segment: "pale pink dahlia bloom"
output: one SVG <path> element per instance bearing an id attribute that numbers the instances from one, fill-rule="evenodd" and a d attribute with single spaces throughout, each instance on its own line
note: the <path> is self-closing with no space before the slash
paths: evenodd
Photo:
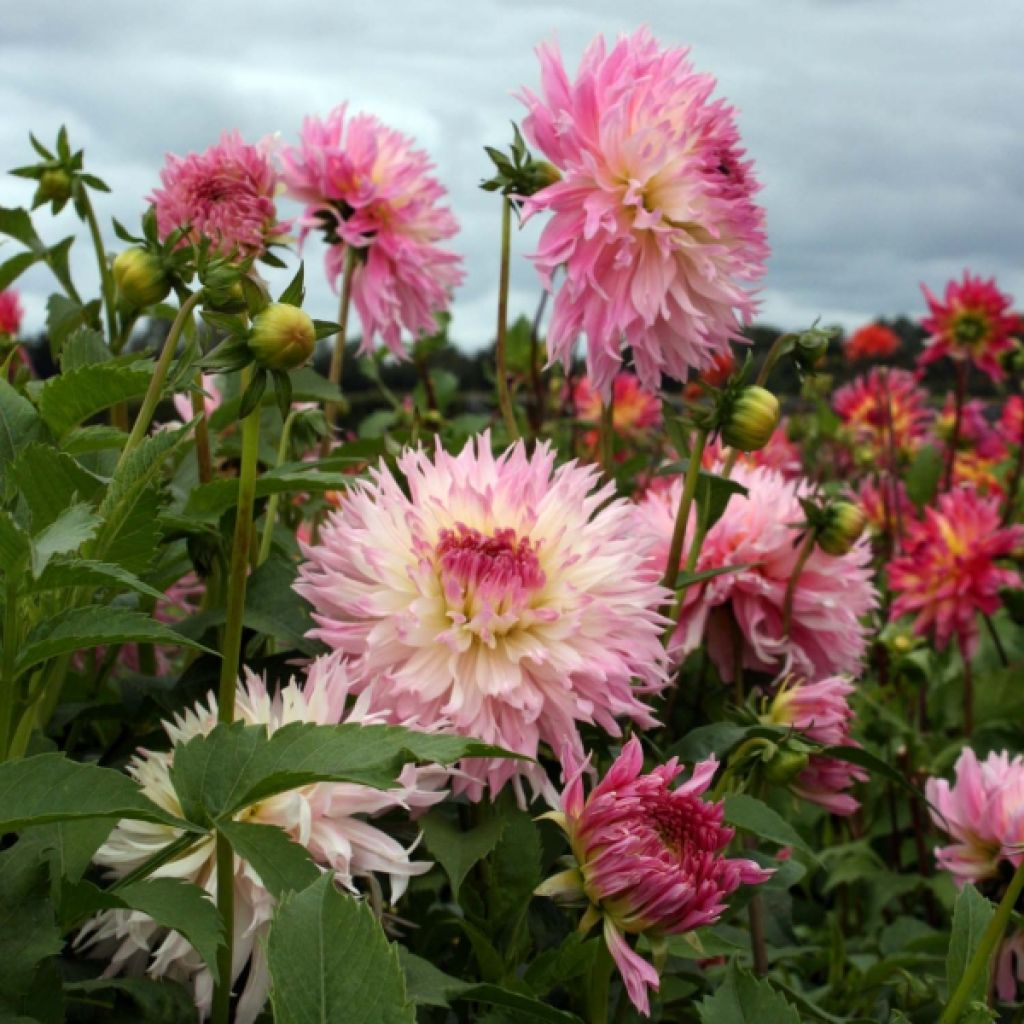
<path id="1" fill-rule="evenodd" d="M 631 1001 L 642 1014 L 649 1015 L 648 988 L 659 989 L 658 971 L 631 948 L 624 936 L 643 933 L 654 941 L 715 923 L 726 909 L 728 897 L 742 884 L 763 883 L 774 873 L 747 859 L 728 858 L 723 855 L 735 832 L 723 824 L 724 804 L 703 799 L 719 764 L 713 757 L 697 765 L 690 779 L 673 789 L 669 787 L 684 770 L 674 758 L 644 775 L 641 745 L 634 735 L 603 778 L 585 798 L 582 778 L 586 767 L 569 748 L 564 755 L 565 784 L 560 811 L 549 814 L 567 833 L 576 865 L 544 882 L 537 893 L 587 905 L 581 929 L 602 921 L 604 938 L 621 974 Z"/>
<path id="2" fill-rule="evenodd" d="M 993 615 L 1001 606 L 1000 589 L 1020 587 L 1022 582 L 1017 570 L 997 565 L 997 560 L 1009 556 L 1024 543 L 1024 525 L 1002 526 L 998 497 L 982 497 L 973 487 L 961 486 L 939 496 L 937 507 L 925 508 L 921 520 L 910 525 L 901 555 L 888 563 L 888 583 L 896 596 L 891 609 L 892 619 L 914 613 L 914 630 L 923 637 L 933 633 L 937 648 L 944 649 L 955 635 L 966 657 L 972 657 L 978 648 L 978 614 Z"/>
<path id="3" fill-rule="evenodd" d="M 305 547 L 296 590 L 310 602 L 317 627 L 310 634 L 351 657 L 361 685 L 370 686 L 370 706 L 427 723 L 446 720 L 453 730 L 535 758 L 542 742 L 558 752 L 566 741 L 580 753 L 579 722 L 595 723 L 612 735 L 621 734 L 617 718 L 627 716 L 645 728 L 655 721 L 638 696 L 659 691 L 666 683 L 665 656 L 658 638 L 663 622 L 657 611 L 667 596 L 633 531 L 629 504 L 614 500 L 611 484 L 600 485 L 597 469 L 572 463 L 556 467 L 554 450 L 544 441 L 529 456 L 521 442 L 494 458 L 487 433 L 468 443 L 459 455 L 408 449 L 397 461 L 409 494 L 383 464 L 351 487 L 323 527 L 319 545 Z M 543 767 L 529 762 L 473 759 L 454 784 L 479 799 L 486 783 L 494 795 L 509 779 L 523 775 L 537 791 L 551 792 Z"/>
<path id="4" fill-rule="evenodd" d="M 237 131 L 224 133 L 219 142 L 200 154 L 190 153 L 183 158 L 168 153 L 161 175 L 162 186 L 149 197 L 155 208 L 159 234 L 163 238 L 179 228 L 189 228 L 187 239 L 195 244 L 205 237 L 221 255 L 262 256 L 272 242 L 282 241 L 290 225 L 278 220 L 275 203 L 278 178 L 264 147 L 245 143 Z"/>
<path id="5" fill-rule="evenodd" d="M 0 335 L 6 335 L 13 338 L 18 336 L 24 311 L 21 304 L 18 292 L 12 289 L 0 290 Z"/>
<path id="6" fill-rule="evenodd" d="M 951 873 L 959 886 L 969 881 L 975 883 L 998 875 L 1000 861 L 1005 859 L 1015 868 L 1024 860 L 1024 756 L 993 752 L 981 763 L 971 748 L 964 748 L 954 767 L 955 780 L 953 786 L 945 779 L 931 778 L 926 781 L 925 794 L 933 821 L 954 840 L 953 844 L 935 849 L 939 866 Z"/>
<path id="7" fill-rule="evenodd" d="M 401 339 L 403 328 L 415 337 L 436 331 L 435 315 L 448 308 L 452 290 L 462 282 L 461 257 L 437 244 L 456 235 L 459 226 L 450 209 L 441 203 L 447 193 L 431 173 L 433 166 L 425 152 L 416 148 L 413 140 L 366 114 L 347 115 L 343 104 L 323 119 L 306 117 L 298 146 L 281 149 L 282 177 L 291 195 L 307 205 L 300 220 L 302 237 L 312 229 L 324 230 L 328 244 L 326 268 L 332 283 L 340 276 L 351 248 L 355 256 L 351 296 L 363 326 L 361 352 L 372 351 L 377 335 L 397 358 L 409 358 Z"/>
<path id="8" fill-rule="evenodd" d="M 620 38 L 609 53 L 599 36 L 584 53 L 575 81 L 570 81 L 556 45 L 540 46 L 541 96 L 524 89 L 521 98 L 530 111 L 522 123 L 526 135 L 560 171 L 563 178 L 524 201 L 527 216 L 544 210 L 552 214 L 532 259 L 549 288 L 556 268 L 566 274 L 556 296 L 548 340 L 550 358 L 568 364 L 577 336 L 586 333 L 588 374 L 606 399 L 626 345 L 630 346 L 641 383 L 649 392 L 659 392 L 662 373 L 685 382 L 690 370 L 703 371 L 725 354 L 756 307 L 748 286 L 762 277 L 767 253 L 763 211 L 752 199 L 759 187 L 741 148 L 732 108 L 710 97 L 716 84 L 712 76 L 695 72 L 684 49 L 661 49 L 645 28 L 630 36 Z"/>
<path id="9" fill-rule="evenodd" d="M 356 784 L 318 783 L 268 798 L 239 813 L 247 821 L 279 827 L 307 849 L 321 869 L 334 871 L 338 883 L 356 892 L 354 880 L 378 872 L 389 876 L 393 901 L 402 895 L 410 877 L 426 872 L 431 864 L 409 860 L 410 851 L 366 819 L 384 811 L 427 807 L 443 799 L 447 772 L 438 768 L 419 769 L 410 764 L 394 789 L 383 791 Z M 191 986 L 203 1020 L 209 1013 L 213 987 L 210 972 L 194 949 L 179 933 L 166 930 L 138 911 L 103 911 L 86 926 L 78 939 L 112 958 L 106 974 L 130 973 L 169 978 Z M 236 718 L 247 723 L 266 725 L 269 733 L 291 722 L 374 724 L 381 718 L 370 713 L 363 696 L 346 712 L 352 682 L 339 654 L 313 661 L 303 686 L 293 681 L 272 696 L 263 680 L 248 671 L 237 692 Z M 264 945 L 275 902 L 251 866 L 236 856 L 233 982 L 248 964 L 249 969 L 235 1019 L 241 1024 L 254 1022 L 266 1002 L 269 985 Z M 127 769 L 146 795 L 171 814 L 182 814 L 169 774 L 175 747 L 214 728 L 217 718 L 216 699 L 212 691 L 206 701 L 163 724 L 173 747 L 168 752 L 140 750 Z M 180 835 L 174 827 L 123 819 L 93 858 L 115 878 L 128 874 Z M 158 867 L 150 877 L 181 879 L 202 887 L 213 901 L 216 897 L 215 843 L 209 836 L 185 855 Z"/>
<path id="10" fill-rule="evenodd" d="M 704 644 L 724 681 L 733 679 L 737 648 L 741 650 L 744 668 L 775 675 L 795 674 L 815 679 L 837 673 L 856 674 L 866 647 L 867 629 L 860 620 L 877 605 L 877 593 L 872 583 L 870 543 L 865 536 L 847 554 L 836 558 L 815 547 L 801 572 L 794 594 L 789 636 L 783 632 L 785 593 L 799 555 L 800 523 L 805 517 L 798 499 L 812 495 L 811 485 L 804 479 L 788 480 L 771 469 L 737 464 L 731 477 L 748 489 L 748 494 L 732 496 L 721 519 L 711 527 L 703 542 L 696 571 L 743 565 L 749 567 L 689 586 L 669 649 L 677 659 Z M 664 572 L 683 482 L 676 478 L 668 489 L 651 489 L 635 507 L 636 536 L 651 540 L 650 567 Z M 694 513 L 689 524 L 684 549 L 688 548 L 696 521 Z"/>

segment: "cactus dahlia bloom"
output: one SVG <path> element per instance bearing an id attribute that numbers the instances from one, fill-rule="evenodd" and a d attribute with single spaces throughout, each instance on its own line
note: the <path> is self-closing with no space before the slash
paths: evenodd
<path id="1" fill-rule="evenodd" d="M 355 784 L 319 783 L 268 798 L 240 813 L 247 821 L 280 827 L 343 885 L 355 891 L 354 879 L 378 872 L 389 875 L 392 899 L 401 897 L 410 876 L 425 873 L 430 863 L 409 861 L 409 850 L 364 819 L 395 808 L 422 808 L 443 800 L 444 769 L 409 766 L 394 789 L 382 791 Z M 104 911 L 87 924 L 77 939 L 112 957 L 107 974 L 143 972 L 191 985 L 203 1019 L 209 1012 L 213 987 L 211 974 L 189 943 L 176 932 L 169 932 L 138 911 Z M 237 694 L 237 717 L 248 724 L 265 724 L 270 732 L 291 722 L 372 724 L 380 719 L 370 714 L 362 698 L 345 714 L 352 683 L 339 656 L 327 656 L 312 663 L 303 687 L 293 681 L 272 697 L 264 681 L 249 671 Z M 235 857 L 235 923 L 233 981 L 249 968 L 235 1018 L 241 1024 L 254 1022 L 265 1003 L 269 986 L 264 944 L 275 902 L 251 866 Z M 127 768 L 149 798 L 171 813 L 182 814 L 169 774 L 176 746 L 211 730 L 217 722 L 216 699 L 212 691 L 205 705 L 201 703 L 163 724 L 173 748 L 167 752 L 140 750 Z M 131 820 L 121 821 L 93 858 L 114 877 L 123 877 L 179 836 L 173 827 Z M 216 897 L 215 844 L 210 836 L 185 855 L 156 868 L 151 877 L 181 879 L 202 887 L 213 901 Z"/>
<path id="2" fill-rule="evenodd" d="M 532 259 L 549 288 L 556 268 L 564 268 L 565 278 L 556 295 L 548 339 L 550 357 L 567 365 L 578 334 L 586 333 L 588 377 L 606 399 L 628 344 L 642 385 L 653 394 L 659 392 L 662 373 L 685 382 L 690 370 L 703 371 L 727 351 L 756 305 L 747 286 L 762 277 L 767 253 L 763 211 L 752 199 L 759 187 L 740 146 L 732 108 L 712 97 L 714 78 L 695 72 L 684 49 L 661 49 L 645 28 L 620 39 L 609 53 L 599 36 L 585 53 L 575 80 L 570 82 L 557 46 L 540 46 L 541 96 L 525 89 L 520 96 L 529 111 L 522 124 L 526 135 L 560 171 L 563 178 L 524 201 L 526 216 L 545 210 L 552 214 Z"/>
<path id="3" fill-rule="evenodd" d="M 12 289 L 0 290 L 0 336 L 6 335 L 12 338 L 16 337 L 20 329 L 23 313 L 18 292 Z"/>
<path id="4" fill-rule="evenodd" d="M 857 501 L 867 518 L 868 524 L 872 531 L 879 535 L 894 532 L 902 535 L 903 529 L 917 518 L 917 511 L 907 492 L 903 481 L 887 475 L 881 475 L 877 480 L 863 479 L 856 490 Z"/>
<path id="5" fill-rule="evenodd" d="M 994 277 L 986 281 L 965 271 L 962 281 L 949 281 L 941 301 L 925 285 L 921 286 L 929 308 L 929 315 L 922 320 L 922 326 L 929 334 L 918 363 L 925 365 L 946 356 L 956 361 L 968 360 L 996 381 L 1003 379 L 1005 373 L 999 362 L 1004 353 L 1012 349 L 1014 336 L 1022 329 L 1020 319 L 1011 312 L 1012 298 L 998 290 Z"/>
<path id="6" fill-rule="evenodd" d="M 935 849 L 938 865 L 951 873 L 959 886 L 967 882 L 975 883 L 998 876 L 1000 861 L 1006 859 L 1016 868 L 1024 858 L 1024 757 L 992 752 L 982 763 L 969 747 L 963 750 L 954 767 L 955 780 L 952 786 L 946 779 L 931 778 L 926 781 L 925 794 L 931 816 L 936 825 L 955 840 L 953 844 Z"/>
<path id="7" fill-rule="evenodd" d="M 209 239 L 216 251 L 223 255 L 261 256 L 273 242 L 283 241 L 290 224 L 278 220 L 274 198 L 279 180 L 264 147 L 246 144 L 238 132 L 224 132 L 219 143 L 200 154 L 191 153 L 183 158 L 168 153 L 161 175 L 162 186 L 149 197 L 155 208 L 159 233 L 162 239 L 178 228 L 189 228 L 187 239 L 196 244 L 202 239 Z"/>
<path id="8" fill-rule="evenodd" d="M 914 630 L 922 637 L 934 632 L 936 647 L 944 650 L 954 633 L 966 657 L 974 656 L 978 642 L 977 613 L 992 615 L 1000 606 L 999 589 L 1021 587 L 1021 578 L 1015 570 L 998 567 L 996 559 L 1007 557 L 1024 542 L 1024 525 L 1001 527 L 998 498 L 981 496 L 972 487 L 959 487 L 938 497 L 937 507 L 925 508 L 922 519 L 908 531 L 902 554 L 888 565 L 889 584 L 896 596 L 891 609 L 892 618 L 915 613 Z"/>
<path id="9" fill-rule="evenodd" d="M 485 433 L 456 454 L 407 450 L 398 460 L 409 496 L 383 464 L 349 489 L 339 509 L 328 517 L 318 546 L 306 546 L 296 590 L 311 603 L 317 627 L 310 634 L 350 656 L 370 692 L 370 707 L 427 723 L 445 719 L 454 730 L 535 758 L 542 742 L 558 752 L 566 741 L 581 752 L 578 722 L 595 723 L 616 737 L 622 715 L 647 728 L 654 720 L 638 695 L 660 691 L 666 681 L 659 608 L 668 596 L 631 528 L 630 505 L 612 499 L 612 485 L 600 485 L 597 469 L 572 463 L 556 467 L 554 450 L 544 441 L 529 456 L 521 442 L 494 458 Z M 479 800 L 486 783 L 494 795 L 508 780 L 524 775 L 538 792 L 551 786 L 540 765 L 506 759 L 468 761 L 455 785 Z"/>
<path id="10" fill-rule="evenodd" d="M 858 329 L 845 340 L 844 349 L 846 356 L 851 359 L 883 359 L 895 354 L 901 346 L 900 338 L 893 330 L 882 324 L 871 323 Z"/>
<path id="11" fill-rule="evenodd" d="M 854 445 L 865 447 L 872 463 L 888 454 L 889 432 L 891 428 L 893 446 L 898 456 L 909 456 L 927 439 L 932 423 L 932 414 L 929 409 L 927 392 L 919 386 L 917 375 L 909 371 L 874 367 L 870 371 L 836 390 L 833 399 L 833 407 Z"/>
<path id="12" fill-rule="evenodd" d="M 640 741 L 632 736 L 601 782 L 585 798 L 582 779 L 586 766 L 570 749 L 564 755 L 565 786 L 561 799 L 561 811 L 545 815 L 558 822 L 568 836 L 576 866 L 545 881 L 537 893 L 571 901 L 585 901 L 587 908 L 580 928 L 586 929 L 602 921 L 604 938 L 625 983 L 629 998 L 640 1012 L 649 1016 L 648 988 L 659 988 L 658 972 L 629 946 L 625 935 L 644 933 L 653 941 L 715 923 L 726 908 L 726 899 L 741 885 L 765 882 L 773 873 L 751 860 L 723 856 L 735 830 L 723 825 L 724 804 L 702 799 L 719 764 L 713 757 L 696 765 L 691 778 L 672 790 L 669 785 L 684 771 L 675 758 L 644 775 Z"/>
<path id="13" fill-rule="evenodd" d="M 462 282 L 461 257 L 437 244 L 456 235 L 459 226 L 449 207 L 440 204 L 447 192 L 430 173 L 433 167 L 424 151 L 414 148 L 414 141 L 364 113 L 348 117 L 343 104 L 323 119 L 306 117 L 298 146 L 281 149 L 282 176 L 289 193 L 304 204 L 300 238 L 313 229 L 323 230 L 327 241 L 326 269 L 332 284 L 338 280 L 351 248 L 356 256 L 352 279 L 352 298 L 363 326 L 361 352 L 371 352 L 378 334 L 396 358 L 408 358 L 400 338 L 403 328 L 415 336 L 436 331 L 435 315 L 447 309 L 452 290 Z"/>
<path id="14" fill-rule="evenodd" d="M 867 632 L 860 619 L 877 604 L 877 594 L 871 582 L 869 541 L 863 536 L 846 555 L 832 556 L 815 547 L 804 567 L 794 592 L 789 636 L 783 632 L 785 593 L 799 554 L 800 523 L 805 517 L 798 500 L 812 493 L 806 480 L 787 480 L 774 470 L 737 464 L 732 478 L 748 489 L 748 495 L 733 494 L 722 517 L 707 533 L 695 568 L 699 571 L 737 565 L 748 567 L 687 587 L 680 618 L 669 648 L 676 659 L 704 644 L 724 681 L 733 678 L 736 651 L 741 650 L 745 668 L 775 675 L 793 673 L 813 678 L 856 671 L 865 652 Z M 651 540 L 650 566 L 664 572 L 682 484 L 677 478 L 668 490 L 651 490 L 635 507 L 636 536 Z M 696 515 L 689 524 L 684 549 L 690 544 Z"/>
<path id="15" fill-rule="evenodd" d="M 645 391 L 634 374 L 623 371 L 614 377 L 612 393 L 613 397 L 612 419 L 615 432 L 621 435 L 630 437 L 642 434 L 661 423 L 661 403 L 658 397 Z M 578 380 L 573 390 L 573 400 L 577 417 L 586 422 L 596 423 L 600 420 L 602 408 L 601 397 L 589 379 L 585 377 Z"/>

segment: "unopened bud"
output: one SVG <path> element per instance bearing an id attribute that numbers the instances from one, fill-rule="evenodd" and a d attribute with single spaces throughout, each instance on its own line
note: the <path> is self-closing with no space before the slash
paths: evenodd
<path id="1" fill-rule="evenodd" d="M 750 386 L 743 389 L 735 399 L 729 412 L 728 418 L 722 429 L 722 439 L 725 444 L 745 452 L 758 450 L 767 444 L 779 423 L 781 410 L 778 400 L 770 391 L 758 386 Z"/>
<path id="2" fill-rule="evenodd" d="M 813 327 L 800 335 L 793 350 L 793 356 L 801 373 L 813 373 L 823 361 L 827 353 L 830 341 L 834 333 L 832 330 Z"/>
<path id="3" fill-rule="evenodd" d="M 561 180 L 562 176 L 556 167 L 549 162 L 541 160 L 531 160 L 523 172 L 524 186 L 523 195 L 531 195 Z"/>
<path id="4" fill-rule="evenodd" d="M 817 537 L 818 546 L 828 555 L 841 556 L 849 552 L 860 537 L 866 525 L 867 517 L 859 505 L 846 501 L 839 501 L 833 505 L 829 513 L 828 521 Z"/>
<path id="5" fill-rule="evenodd" d="M 135 247 L 123 251 L 115 258 L 112 269 L 114 280 L 119 294 L 126 304 L 135 309 L 142 309 L 153 305 L 163 300 L 169 294 L 170 284 L 158 257 L 146 249 Z"/>
<path id="6" fill-rule="evenodd" d="M 71 196 L 71 179 L 67 172 L 61 169 L 44 170 L 39 179 L 33 203 L 37 206 L 47 202 L 65 203 Z"/>
<path id="7" fill-rule="evenodd" d="M 253 328 L 249 341 L 249 346 L 258 365 L 270 370 L 289 370 L 303 365 L 312 355 L 316 341 L 316 331 L 312 320 L 301 308 L 284 303 L 272 303 L 253 319 Z"/>
<path id="8" fill-rule="evenodd" d="M 808 753 L 784 748 L 780 748 L 767 764 L 764 770 L 765 778 L 771 783 L 782 786 L 788 784 L 800 774 L 807 766 L 809 758 Z"/>

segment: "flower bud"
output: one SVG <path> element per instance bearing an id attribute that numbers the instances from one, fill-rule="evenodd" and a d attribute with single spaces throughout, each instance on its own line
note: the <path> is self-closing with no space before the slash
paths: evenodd
<path id="1" fill-rule="evenodd" d="M 524 189 L 521 195 L 531 195 L 561 180 L 562 176 L 556 167 L 549 162 L 541 160 L 531 160 L 524 170 L 523 175 Z"/>
<path id="2" fill-rule="evenodd" d="M 249 345 L 258 365 L 270 370 L 287 370 L 299 367 L 311 357 L 316 343 L 316 331 L 312 320 L 301 308 L 284 303 L 273 303 L 255 317 Z"/>
<path id="3" fill-rule="evenodd" d="M 819 547 L 828 554 L 835 556 L 841 556 L 849 552 L 861 535 L 867 522 L 866 515 L 859 505 L 846 501 L 841 501 L 834 504 L 830 510 L 827 522 L 818 535 L 817 542 Z"/>
<path id="4" fill-rule="evenodd" d="M 803 772 L 809 762 L 809 756 L 806 752 L 783 748 L 778 749 L 776 754 L 769 760 L 764 770 L 764 774 L 767 781 L 780 786 L 787 785 Z"/>
<path id="5" fill-rule="evenodd" d="M 47 202 L 64 203 L 71 197 L 71 179 L 67 172 L 60 168 L 43 171 L 38 180 L 38 184 L 33 204 L 37 206 Z"/>
<path id="6" fill-rule="evenodd" d="M 744 387 L 734 401 L 721 432 L 724 444 L 746 452 L 757 450 L 764 447 L 770 439 L 780 420 L 780 405 L 774 394 L 759 386 Z"/>
<path id="7" fill-rule="evenodd" d="M 170 283 L 157 256 L 143 248 L 135 247 L 123 251 L 115 258 L 112 269 L 113 276 L 119 294 L 126 304 L 135 309 L 141 309 L 158 303 L 168 295 L 170 288 Z"/>

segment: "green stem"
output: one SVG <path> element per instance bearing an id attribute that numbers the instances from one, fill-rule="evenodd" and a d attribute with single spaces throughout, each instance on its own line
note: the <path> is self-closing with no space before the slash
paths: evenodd
<path id="1" fill-rule="evenodd" d="M 281 493 L 274 493 L 269 499 L 267 506 L 261 544 L 257 560 L 257 566 L 262 565 L 269 556 L 272 545 L 273 532 L 280 502 Z M 295 410 L 291 410 L 285 420 L 283 425 L 277 453 L 276 466 L 280 466 L 286 461 L 291 430 L 297 414 Z"/>
<path id="2" fill-rule="evenodd" d="M 129 455 L 142 441 L 152 421 L 153 416 L 160 401 L 166 380 L 181 334 L 195 307 L 202 300 L 203 292 L 199 290 L 187 298 L 181 306 L 173 322 L 159 357 L 142 404 L 128 439 L 121 454 L 115 474 L 121 467 Z"/>
<path id="3" fill-rule="evenodd" d="M 234 851 L 223 833 L 216 832 L 216 861 L 217 907 L 225 928 L 224 941 L 217 949 L 218 980 L 214 991 L 211 1020 L 215 1024 L 229 1024 L 232 986 L 234 911 Z"/>
<path id="4" fill-rule="evenodd" d="M 114 892 L 150 876 L 155 870 L 171 860 L 188 852 L 197 844 L 205 839 L 206 835 L 189 832 L 184 832 L 177 837 L 138 867 L 112 884 L 109 891 Z"/>
<path id="5" fill-rule="evenodd" d="M 1016 904 L 1024 888 L 1024 861 L 1017 868 L 998 906 L 956 987 L 940 1019 L 939 1024 L 957 1024 L 966 1006 L 971 993 L 975 989 L 980 978 L 990 970 L 991 960 L 1005 931 Z"/>
<path id="6" fill-rule="evenodd" d="M 598 446 L 598 460 L 606 476 L 613 477 L 614 443 L 614 396 L 612 392 L 607 403 L 602 401 L 599 425 Z"/>
<path id="7" fill-rule="evenodd" d="M 506 357 L 507 312 L 510 275 L 511 226 L 511 201 L 504 197 L 502 209 L 501 245 L 496 343 L 495 348 L 497 397 L 499 406 L 510 440 L 514 441 L 520 438 L 509 390 Z"/>
<path id="8" fill-rule="evenodd" d="M 954 395 L 954 416 L 951 434 L 948 445 L 943 490 L 949 490 L 953 486 L 956 455 L 960 440 L 962 425 L 962 415 L 967 389 L 969 366 L 964 360 L 956 363 L 956 371 Z"/>
<path id="9" fill-rule="evenodd" d="M 194 436 L 199 483 L 204 484 L 212 481 L 212 460 L 208 425 L 206 416 L 205 399 L 201 391 L 203 384 L 203 373 L 197 372 L 195 384 L 199 390 L 193 390 L 191 397 L 191 402 L 193 418 L 197 420 L 194 429 Z"/>
<path id="10" fill-rule="evenodd" d="M 598 944 L 598 948 L 588 976 L 586 999 L 587 1024 L 608 1024 L 610 983 L 614 969 L 614 962 L 605 942 L 602 938 Z"/>
<path id="11" fill-rule="evenodd" d="M 991 617 L 987 614 L 983 614 L 983 618 L 1003 667 L 1009 667 L 1009 659 L 1006 649 Z"/>
<path id="12" fill-rule="evenodd" d="M 18 585 L 19 575 L 8 569 L 6 576 L 4 618 L 2 648 L 2 692 L 0 692 L 0 760 L 7 760 L 9 752 L 10 733 L 14 705 L 17 698 L 17 677 L 15 668 L 19 637 L 18 600 Z"/>
<path id="13" fill-rule="evenodd" d="M 338 320 L 339 332 L 335 335 L 328 375 L 330 382 L 340 389 L 342 381 L 347 334 L 348 320 L 350 311 L 352 287 L 357 249 L 348 245 L 343 268 Z M 320 450 L 320 458 L 326 458 L 331 451 L 338 414 L 338 403 L 328 402 L 324 410 L 327 421 L 328 429 L 321 441 Z"/>
<path id="14" fill-rule="evenodd" d="M 109 344 L 113 346 L 118 336 L 115 297 L 115 286 L 110 266 L 108 262 L 96 216 L 87 192 L 83 188 L 81 192 L 84 215 L 88 225 L 96 254 L 100 276 L 102 296 L 106 316 Z"/>
<path id="15" fill-rule="evenodd" d="M 784 601 L 782 634 L 784 639 L 789 637 L 795 593 L 803 570 L 815 546 L 817 538 L 814 530 L 809 530 L 804 540 L 787 585 Z"/>

